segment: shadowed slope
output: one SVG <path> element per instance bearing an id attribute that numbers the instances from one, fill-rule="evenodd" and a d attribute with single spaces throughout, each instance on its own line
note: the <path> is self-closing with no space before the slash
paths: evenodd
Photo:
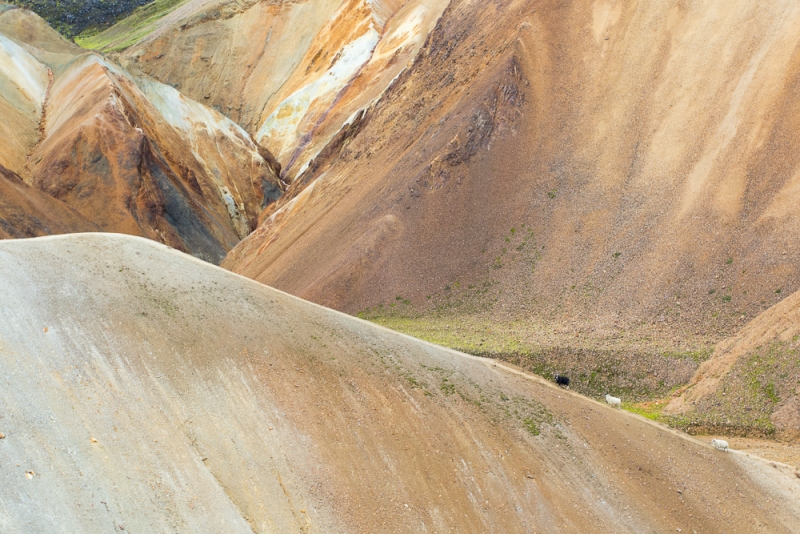
<path id="1" fill-rule="evenodd" d="M 34 237 L 56 234 L 98 231 L 98 227 L 61 202 L 27 185 L 14 173 L 0 166 L 0 239 Z"/>
<path id="2" fill-rule="evenodd" d="M 7 383 L 0 390 L 4 412 L 0 422 L 0 508 L 4 532 L 55 531 L 104 532 L 125 526 L 126 531 L 291 532 L 638 532 L 650 531 L 747 532 L 791 532 L 800 520 L 797 497 L 800 483 L 791 473 L 736 453 L 722 454 L 678 434 L 494 364 L 434 346 L 288 296 L 149 241 L 125 236 L 89 234 L 0 243 L 0 367 Z"/>

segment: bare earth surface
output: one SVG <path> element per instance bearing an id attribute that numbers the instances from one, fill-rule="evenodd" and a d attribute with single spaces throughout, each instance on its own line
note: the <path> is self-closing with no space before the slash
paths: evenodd
<path id="1" fill-rule="evenodd" d="M 696 438 L 700 440 L 709 442 L 714 438 L 719 438 L 727 440 L 731 448 L 745 453 L 754 455 L 775 462 L 779 462 L 794 467 L 796 471 L 800 471 L 800 444 L 794 443 L 787 443 L 770 440 L 759 439 L 721 436 L 703 436 L 697 435 Z"/>
<path id="2" fill-rule="evenodd" d="M 261 219 L 260 227 L 229 252 L 222 266 L 308 300 L 390 324 L 415 320 L 418 331 L 444 319 L 477 325 L 477 332 L 507 322 L 520 350 L 480 350 L 536 369 L 556 366 L 569 375 L 602 376 L 619 396 L 629 384 L 610 375 L 629 375 L 656 385 L 633 393 L 666 396 L 682 385 L 693 384 L 668 410 L 699 432 L 800 437 L 800 344 L 795 336 L 798 296 L 783 304 L 800 286 L 800 219 L 796 208 L 800 182 L 800 108 L 797 104 L 800 34 L 800 8 L 794 0 L 682 2 L 592 2 L 452 0 L 414 61 L 368 112 L 333 141 Z M 662 363 L 676 353 L 695 353 L 670 377 Z M 621 350 L 604 366 L 606 340 L 617 338 Z M 595 353 L 591 359 L 575 347 L 577 339 Z M 664 350 L 649 350 L 655 337 Z"/>
<path id="3" fill-rule="evenodd" d="M 298 299 L 141 238 L 102 233 L 0 242 L 0 433 L 0 532 L 154 532 L 603 532 L 797 532 L 800 527 L 800 482 L 791 469 L 736 452 L 724 453 L 676 431 L 595 402 L 498 363 L 444 349 Z"/>

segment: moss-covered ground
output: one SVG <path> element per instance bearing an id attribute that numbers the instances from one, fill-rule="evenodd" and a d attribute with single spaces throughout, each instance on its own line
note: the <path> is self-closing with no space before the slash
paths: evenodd
<path id="1" fill-rule="evenodd" d="M 157 22 L 166 15 L 187 1 L 185 0 L 157 0 L 138 8 L 128 17 L 109 28 L 102 31 L 94 29 L 88 29 L 75 38 L 75 42 L 84 48 L 107 52 L 121 51 L 133 45 L 156 29 Z"/>
<path id="2" fill-rule="evenodd" d="M 479 315 L 450 317 L 443 315 L 421 315 L 415 316 L 379 315 L 374 312 L 360 314 L 365 318 L 392 329 L 444 346 L 472 354 L 500 359 L 549 379 L 556 373 L 571 377 L 571 389 L 600 400 L 607 393 L 623 398 L 627 402 L 645 402 L 663 398 L 689 382 L 700 363 L 710 357 L 713 348 L 707 344 L 695 347 L 677 346 L 652 340 L 627 338 L 609 339 L 593 338 L 591 333 L 580 335 L 554 333 L 551 326 L 523 321 L 495 322 Z"/>
<path id="3" fill-rule="evenodd" d="M 68 38 L 72 38 L 84 31 L 90 30 L 96 32 L 111 26 L 128 15 L 138 7 L 147 4 L 153 0 L 4 0 L 11 4 L 30 9 L 46 20 L 51 26 Z"/>

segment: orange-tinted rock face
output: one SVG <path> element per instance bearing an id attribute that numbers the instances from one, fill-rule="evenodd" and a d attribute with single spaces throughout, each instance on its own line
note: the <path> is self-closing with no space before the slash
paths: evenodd
<path id="1" fill-rule="evenodd" d="M 0 238 L 24 238 L 67 233 L 99 231 L 98 227 L 61 202 L 25 184 L 19 176 L 0 165 Z"/>
<path id="2" fill-rule="evenodd" d="M 282 162 L 287 180 L 293 179 L 355 113 L 371 105 L 416 55 L 447 4 L 444 0 L 406 0 L 384 1 L 347 0 L 327 1 L 314 0 L 306 2 L 191 2 L 184 6 L 182 17 L 167 17 L 160 29 L 122 55 L 123 63 L 141 69 L 164 83 L 173 84 L 190 97 L 210 105 L 239 123 Z"/>
<path id="3" fill-rule="evenodd" d="M 651 322 L 703 332 L 728 333 L 780 298 L 800 284 L 800 221 L 795 210 L 800 172 L 800 111 L 794 98 L 800 66 L 793 51 L 800 40 L 800 15 L 794 2 L 720 2 L 689 6 L 679 3 L 555 3 L 455 1 L 410 70 L 406 71 L 352 134 L 315 162 L 269 219 L 229 255 L 226 266 L 264 282 L 327 305 L 354 312 L 402 297 L 424 312 L 428 302 L 463 302 L 453 313 L 487 311 L 497 317 L 528 319 L 532 316 L 577 327 L 630 327 Z"/>
<path id="4" fill-rule="evenodd" d="M 0 109 L 9 114 L 2 127 L 9 140 L 0 150 L 0 163 L 20 174 L 29 185 L 68 205 L 101 230 L 139 235 L 158 240 L 212 262 L 219 262 L 230 248 L 254 228 L 262 209 L 281 196 L 283 187 L 278 176 L 280 167 L 268 150 L 255 144 L 244 130 L 220 114 L 186 98 L 172 88 L 142 76 L 136 79 L 121 69 L 93 54 L 85 54 L 38 28 L 35 15 L 18 16 L 19 9 L 0 13 L 0 28 L 15 38 L 0 35 Z"/>
<path id="5" fill-rule="evenodd" d="M 140 81 L 144 92 L 125 74 L 93 56 L 80 59 L 54 84 L 48 106 L 46 137 L 33 153 L 32 182 L 36 187 L 65 202 L 107 231 L 142 235 L 193 253 L 209 261 L 219 262 L 228 250 L 251 231 L 263 206 L 281 195 L 281 187 L 273 170 L 260 155 L 257 147 L 243 131 L 218 114 L 185 99 L 173 89 L 147 80 Z"/>

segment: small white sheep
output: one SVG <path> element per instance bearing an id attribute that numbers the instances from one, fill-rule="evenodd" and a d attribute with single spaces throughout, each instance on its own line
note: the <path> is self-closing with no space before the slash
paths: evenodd
<path id="1" fill-rule="evenodd" d="M 711 442 L 712 446 L 716 449 L 720 451 L 724 451 L 727 452 L 729 446 L 727 441 L 718 439 L 712 439 Z"/>
<path id="2" fill-rule="evenodd" d="M 607 394 L 605 398 L 607 403 L 612 406 L 616 406 L 618 409 L 621 408 L 621 399 L 619 398 L 614 397 L 609 394 Z"/>

